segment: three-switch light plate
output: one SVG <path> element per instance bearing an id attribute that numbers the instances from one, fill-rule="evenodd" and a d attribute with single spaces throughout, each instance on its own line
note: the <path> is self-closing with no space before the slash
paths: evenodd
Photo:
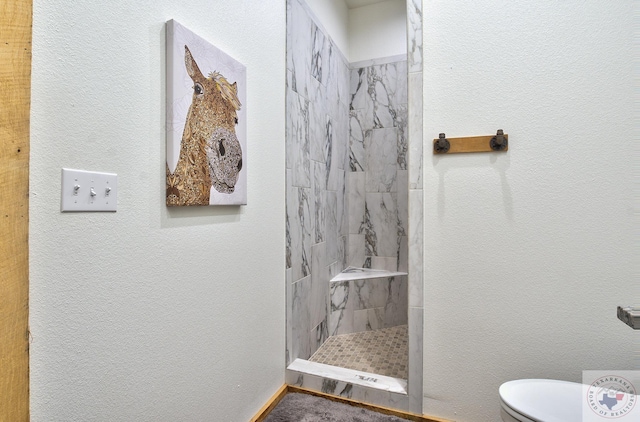
<path id="1" fill-rule="evenodd" d="M 117 208 L 117 174 L 110 173 L 96 172 L 63 168 L 62 173 L 61 212 L 98 211 L 116 212 Z"/>

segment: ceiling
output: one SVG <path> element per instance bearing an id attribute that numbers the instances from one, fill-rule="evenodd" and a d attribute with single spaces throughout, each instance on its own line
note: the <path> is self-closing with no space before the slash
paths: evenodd
<path id="1" fill-rule="evenodd" d="M 352 9 L 356 8 L 386 1 L 387 0 L 344 0 L 348 8 L 348 9 Z"/>

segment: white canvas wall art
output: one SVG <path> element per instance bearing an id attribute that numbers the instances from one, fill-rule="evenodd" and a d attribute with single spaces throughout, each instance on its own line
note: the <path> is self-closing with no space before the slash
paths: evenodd
<path id="1" fill-rule="evenodd" d="M 167 120 L 166 206 L 220 205 L 243 205 L 247 203 L 246 92 L 246 68 L 242 64 L 174 20 L 169 20 L 166 25 L 167 55 Z"/>

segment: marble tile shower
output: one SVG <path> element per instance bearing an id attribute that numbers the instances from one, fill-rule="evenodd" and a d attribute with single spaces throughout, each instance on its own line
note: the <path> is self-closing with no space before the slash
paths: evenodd
<path id="1" fill-rule="evenodd" d="M 309 360 L 310 361 L 397 378 L 406 379 L 408 371 L 407 363 L 408 343 L 408 333 L 406 325 L 400 325 L 389 328 L 385 328 L 373 331 L 367 331 L 351 334 L 344 334 L 330 337 Z"/>
<path id="2" fill-rule="evenodd" d="M 350 101 L 348 198 L 349 238 L 348 262 L 349 266 L 399 271 L 407 271 L 408 176 L 407 163 L 408 96 L 407 91 L 407 61 L 390 59 L 379 65 L 380 60 L 359 63 L 350 70 Z"/>
<path id="3" fill-rule="evenodd" d="M 355 382 L 341 381 L 295 370 L 287 370 L 287 383 L 419 413 L 422 405 L 422 183 L 421 179 L 422 149 L 422 93 L 421 76 L 422 67 L 421 0 L 407 0 L 408 51 L 406 56 L 349 64 L 333 41 L 302 0 L 287 0 L 286 169 L 286 224 L 287 366 L 297 359 L 309 359 L 332 334 L 330 280 L 349 265 L 404 272 L 410 275 L 400 277 L 388 292 L 408 305 L 408 311 L 400 312 L 406 317 L 390 321 L 381 316 L 385 306 L 376 302 L 361 309 L 354 307 L 353 329 L 357 331 L 404 324 L 408 325 L 408 386 L 406 394 L 366 387 Z M 335 286 L 344 289 L 344 283 Z"/>
<path id="4" fill-rule="evenodd" d="M 349 64 L 331 39 L 312 17 L 304 4 L 297 0 L 287 1 L 287 73 L 286 96 L 287 115 L 286 138 L 287 167 L 286 174 L 287 198 L 286 211 L 286 263 L 292 285 L 288 287 L 288 308 L 291 313 L 291 328 L 288 343 L 288 363 L 297 358 L 308 359 L 328 337 L 329 279 L 346 267 L 348 238 L 347 193 L 348 148 Z"/>
<path id="5" fill-rule="evenodd" d="M 331 336 L 375 330 L 407 324 L 407 314 L 408 293 L 406 276 L 387 277 L 330 282 L 330 299 L 329 332 Z"/>

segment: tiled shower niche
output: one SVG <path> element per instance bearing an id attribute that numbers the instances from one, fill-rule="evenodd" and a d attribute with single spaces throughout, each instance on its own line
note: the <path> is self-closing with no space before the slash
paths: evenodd
<path id="1" fill-rule="evenodd" d="M 410 40 L 408 56 L 379 59 L 350 65 L 302 0 L 287 0 L 287 12 L 286 227 L 287 357 L 287 383 L 420 413 L 422 402 L 422 270 L 421 197 L 411 193 L 418 188 L 415 175 L 420 171 L 422 150 L 411 143 L 421 121 L 415 117 L 415 105 L 421 113 L 422 89 L 412 94 L 408 86 L 419 79 L 411 74 L 421 53 L 421 39 Z M 305 361 L 332 335 L 396 326 L 409 325 L 409 380 L 399 382 L 402 387 L 380 390 L 379 386 L 367 387 L 361 383 L 311 370 L 301 370 Z M 403 273 L 393 276 L 368 280 L 329 282 L 349 266 Z M 409 33 L 421 37 L 421 31 L 412 30 L 422 7 L 409 0 L 408 11 Z M 341 309 L 334 303 L 341 294 L 350 296 Z M 421 245 L 412 252 L 409 245 Z"/>

